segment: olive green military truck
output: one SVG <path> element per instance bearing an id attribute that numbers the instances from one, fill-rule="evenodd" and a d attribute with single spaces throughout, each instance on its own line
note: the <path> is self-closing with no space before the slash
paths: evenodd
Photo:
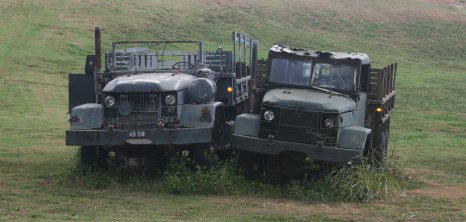
<path id="1" fill-rule="evenodd" d="M 69 74 L 69 111 L 66 116 L 70 124 L 70 129 L 66 131 L 66 145 L 81 146 L 81 161 L 86 164 L 93 165 L 97 163 L 102 165 L 111 164 L 127 169 L 135 168 L 156 169 L 164 166 L 171 157 L 187 154 L 201 165 L 209 165 L 209 161 L 203 153 L 213 151 L 218 155 L 228 156 L 235 116 L 246 110 L 249 90 L 249 80 L 256 69 L 251 67 L 256 60 L 258 42 L 240 33 L 233 32 L 231 50 L 227 51 L 220 47 L 213 51 L 204 51 L 202 41 L 120 41 L 112 43 L 112 49 L 105 54 L 104 67 L 102 67 L 101 38 L 101 27 L 97 26 L 95 32 L 95 54 L 87 56 L 85 72 Z"/>
<path id="2" fill-rule="evenodd" d="M 391 114 L 394 110 L 395 94 L 395 83 L 397 64 L 392 64 L 380 69 L 373 69 L 368 55 L 361 53 L 344 53 L 317 51 L 278 46 L 273 46 L 269 52 L 265 72 L 253 77 L 252 87 L 255 106 L 251 106 L 251 113 L 245 113 L 237 116 L 235 128 L 232 138 L 232 148 L 239 150 L 238 165 L 249 171 L 256 170 L 265 163 L 273 165 L 291 165 L 301 163 L 307 158 L 321 163 L 347 163 L 352 164 L 361 163 L 362 157 L 369 157 L 381 163 L 386 156 Z"/>

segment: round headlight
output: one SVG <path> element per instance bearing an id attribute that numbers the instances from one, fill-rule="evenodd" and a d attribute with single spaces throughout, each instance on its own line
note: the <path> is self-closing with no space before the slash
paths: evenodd
<path id="1" fill-rule="evenodd" d="M 272 121 L 274 118 L 274 112 L 270 110 L 268 110 L 264 112 L 264 116 L 265 120 L 270 121 Z"/>
<path id="2" fill-rule="evenodd" d="M 328 118 L 324 120 L 324 127 L 326 128 L 330 128 L 334 127 L 335 122 L 334 118 Z"/>
<path id="3" fill-rule="evenodd" d="M 193 101 L 197 103 L 205 103 L 210 101 L 214 96 L 216 92 L 216 87 L 215 82 L 208 78 L 198 78 L 191 83 L 188 90 L 190 96 Z"/>
<path id="4" fill-rule="evenodd" d="M 112 96 L 107 96 L 104 101 L 104 102 L 107 107 L 112 108 L 116 106 L 116 102 L 114 97 Z"/>
<path id="5" fill-rule="evenodd" d="M 175 105 L 176 103 L 176 97 L 174 95 L 170 94 L 171 95 L 167 95 L 165 98 L 165 104 L 168 105 Z"/>

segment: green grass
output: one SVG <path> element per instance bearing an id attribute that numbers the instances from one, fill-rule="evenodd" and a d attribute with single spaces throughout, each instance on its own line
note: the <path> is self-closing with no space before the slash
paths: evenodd
<path id="1" fill-rule="evenodd" d="M 399 0 L 381 1 L 277 1 L 195 1 L 141 0 L 132 2 L 116 1 L 21 1 L 5 0 L 0 3 L 0 54 L 2 70 L 0 74 L 0 220 L 154 220 L 158 221 L 189 220 L 287 221 L 370 220 L 405 220 L 411 217 L 420 220 L 460 220 L 465 217 L 464 206 L 466 143 L 466 72 L 465 36 L 466 24 L 465 1 L 403 1 Z M 113 185 L 105 189 L 92 189 L 78 184 L 74 187 L 56 184 L 57 176 L 73 164 L 76 147 L 66 147 L 64 132 L 69 126 L 64 117 L 68 108 L 67 73 L 84 73 L 85 55 L 93 53 L 93 28 L 98 24 L 103 26 L 103 49 L 109 51 L 113 40 L 202 40 L 207 50 L 214 50 L 219 46 L 229 50 L 231 31 L 242 32 L 260 41 L 259 57 L 266 57 L 268 49 L 275 44 L 320 50 L 354 52 L 365 52 L 371 57 L 374 67 L 381 67 L 392 62 L 398 62 L 396 109 L 391 122 L 390 148 L 395 148 L 399 163 L 406 175 L 425 181 L 420 189 L 401 191 L 398 199 L 355 204 L 318 202 L 311 203 L 287 196 L 268 196 L 259 192 L 208 196 L 198 195 L 170 195 L 157 186 L 158 192 L 137 188 L 142 185 Z"/>
<path id="2" fill-rule="evenodd" d="M 64 169 L 57 177 L 57 184 L 70 188 L 85 188 L 94 190 L 109 189 L 128 189 L 136 191 L 155 193 L 165 193 L 179 195 L 210 195 L 247 196 L 287 199 L 312 203 L 319 202 L 368 202 L 376 200 L 390 200 L 397 199 L 399 192 L 408 188 L 412 189 L 419 187 L 419 181 L 407 177 L 398 165 L 395 157 L 391 155 L 381 167 L 369 167 L 365 165 L 345 166 L 334 168 L 329 173 L 317 174 L 318 168 L 313 167 L 304 178 L 291 180 L 271 175 L 264 177 L 260 171 L 251 178 L 245 176 L 235 166 L 235 158 L 219 161 L 215 157 L 210 168 L 202 168 L 195 165 L 189 158 L 174 158 L 162 172 L 148 174 L 141 171 L 135 171 L 123 172 L 112 167 L 103 169 L 84 165 L 76 158 L 75 163 Z"/>

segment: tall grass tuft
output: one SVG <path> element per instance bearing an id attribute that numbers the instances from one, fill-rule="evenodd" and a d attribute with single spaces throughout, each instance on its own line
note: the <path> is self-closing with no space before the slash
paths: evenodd
<path id="1" fill-rule="evenodd" d="M 401 169 L 396 165 L 395 165 L 388 162 L 381 166 L 374 167 L 367 164 L 357 165 L 348 165 L 334 171 L 328 180 L 332 180 L 332 187 L 342 193 L 346 200 L 351 201 L 367 201 L 388 199 L 392 199 L 396 198 L 401 190 L 400 184 L 403 183 L 403 178 Z"/>
<path id="2" fill-rule="evenodd" d="M 356 202 L 368 202 L 378 200 L 393 200 L 397 198 L 402 190 L 408 187 L 415 188 L 414 181 L 404 176 L 402 168 L 397 165 L 394 160 L 387 160 L 385 164 L 376 167 L 372 167 L 367 164 L 357 165 L 347 165 L 334 168 L 331 173 L 310 178 L 304 178 L 300 180 L 294 180 L 283 186 L 283 196 L 289 198 L 311 202 L 331 201 Z"/>

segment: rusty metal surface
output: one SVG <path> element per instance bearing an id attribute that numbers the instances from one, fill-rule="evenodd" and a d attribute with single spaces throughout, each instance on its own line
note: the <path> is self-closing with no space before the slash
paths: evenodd
<path id="1" fill-rule="evenodd" d="M 275 53 L 282 53 L 289 54 L 317 59 L 327 59 L 336 60 L 349 61 L 353 60 L 357 62 L 361 62 L 361 64 L 370 64 L 370 60 L 368 55 L 364 53 L 355 53 L 335 52 L 319 51 L 303 49 L 287 47 L 276 45 L 270 49 L 270 52 Z"/>

